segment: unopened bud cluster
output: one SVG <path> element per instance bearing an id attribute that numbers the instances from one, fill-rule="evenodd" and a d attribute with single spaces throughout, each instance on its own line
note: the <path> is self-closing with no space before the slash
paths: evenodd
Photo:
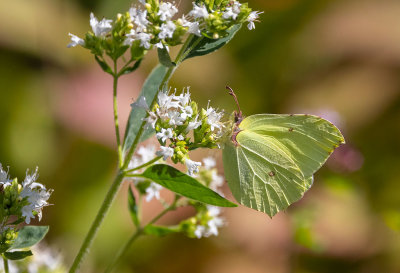
<path id="1" fill-rule="evenodd" d="M 216 148 L 224 133 L 225 125 L 220 121 L 224 114 L 209 106 L 206 108 L 199 109 L 197 103 L 191 100 L 188 88 L 179 95 L 173 94 L 169 95 L 160 91 L 156 103 L 146 119 L 148 125 L 154 128 L 156 132 L 156 136 L 162 146 L 160 151 L 156 154 L 163 156 L 164 160 L 170 157 L 174 163 L 185 163 L 188 168 L 188 173 L 191 175 L 197 171 L 201 163 L 190 160 L 189 155 L 189 151 L 199 148 L 207 148 L 211 149 Z"/>
<path id="2" fill-rule="evenodd" d="M 15 226 L 22 222 L 29 224 L 32 218 L 36 216 L 41 220 L 42 212 L 42 208 L 48 204 L 47 201 L 51 194 L 52 190 L 46 190 L 45 186 L 37 182 L 36 181 L 38 177 L 37 168 L 34 173 L 30 174 L 27 173 L 25 179 L 22 183 L 18 183 L 17 177 L 11 180 L 7 172 L 3 169 L 0 163 L 0 219 L 1 223 L 0 230 L 0 239 L 2 244 L 7 244 L 16 238 L 17 231 L 11 226 Z"/>
<path id="3" fill-rule="evenodd" d="M 96 56 L 102 56 L 104 52 L 114 60 L 120 57 L 130 48 L 132 59 L 137 60 L 143 58 L 147 51 L 153 47 L 164 48 L 181 44 L 183 38 L 187 33 L 214 39 L 218 39 L 227 35 L 230 28 L 235 25 L 243 23 L 247 21 L 249 29 L 253 29 L 260 13 L 252 10 L 247 4 L 242 4 L 237 1 L 223 0 L 206 0 L 193 2 L 193 9 L 187 14 L 177 19 L 173 19 L 178 14 L 178 10 L 174 3 L 155 0 L 140 0 L 141 7 L 131 7 L 128 12 L 117 15 L 116 20 L 104 19 L 99 21 L 91 12 L 90 19 L 91 31 L 87 32 L 84 39 L 70 33 L 71 42 L 67 47 L 73 47 L 80 45 L 88 49 Z"/>

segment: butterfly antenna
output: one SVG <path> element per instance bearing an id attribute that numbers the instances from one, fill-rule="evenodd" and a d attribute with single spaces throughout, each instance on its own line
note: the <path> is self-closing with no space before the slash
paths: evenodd
<path id="1" fill-rule="evenodd" d="M 232 88 L 228 86 L 226 86 L 226 89 L 229 90 L 229 94 L 234 97 L 234 99 L 237 105 L 239 112 L 240 114 L 241 112 L 241 111 L 239 103 L 236 95 Z"/>

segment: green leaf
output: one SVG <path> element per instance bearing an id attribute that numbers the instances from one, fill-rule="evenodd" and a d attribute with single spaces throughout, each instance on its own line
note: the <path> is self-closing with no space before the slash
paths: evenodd
<path id="1" fill-rule="evenodd" d="M 178 226 L 174 226 L 168 227 L 164 226 L 148 225 L 144 228 L 144 232 L 148 235 L 152 235 L 160 237 L 173 233 L 181 232 L 180 231 L 180 227 Z"/>
<path id="2" fill-rule="evenodd" d="M 235 35 L 241 27 L 243 25 L 239 24 L 232 26 L 228 31 L 228 35 L 222 38 L 218 39 L 212 39 L 204 37 L 197 37 L 193 38 L 188 47 L 190 51 L 184 59 L 185 60 L 194 57 L 198 56 L 202 56 L 213 52 L 219 49 L 228 43 Z M 194 47 L 192 46 L 195 45 Z"/>
<path id="3" fill-rule="evenodd" d="M 226 207 L 236 207 L 237 205 L 224 198 L 217 193 L 202 184 L 192 177 L 183 173 L 176 169 L 168 165 L 162 164 L 158 164 L 149 167 L 139 176 L 149 179 L 174 192 L 181 195 L 194 200 L 208 204 L 217 206 Z"/>
<path id="4" fill-rule="evenodd" d="M 11 248 L 12 249 L 17 249 L 30 247 L 36 244 L 42 240 L 47 233 L 49 229 L 49 226 L 26 226 L 20 229 L 18 233 L 18 236 Z"/>
<path id="5" fill-rule="evenodd" d="M 166 48 L 164 47 L 162 48 L 158 48 L 157 50 L 160 63 L 165 66 L 168 67 L 176 66 L 177 65 L 173 62 L 172 61 L 170 56 Z"/>
<path id="6" fill-rule="evenodd" d="M 232 137 L 238 142 L 229 141 L 225 146 L 223 152 L 223 158 L 225 174 L 229 186 L 236 200 L 246 206 L 267 213 L 270 217 L 302 198 L 303 194 L 311 187 L 313 180 L 313 175 L 324 163 L 336 147 L 345 142 L 344 138 L 338 129 L 331 123 L 319 117 L 308 115 L 282 115 L 260 114 L 245 118 L 234 130 L 240 130 L 237 135 Z"/>
<path id="7" fill-rule="evenodd" d="M 153 101 L 159 89 L 165 75 L 167 74 L 168 68 L 159 64 L 151 73 L 145 82 L 139 97 L 143 96 L 146 98 L 146 102 L 149 104 Z M 147 113 L 145 109 L 133 106 L 129 117 L 124 139 L 124 151 L 127 151 L 131 147 L 138 132 L 141 124 Z M 141 138 L 141 142 L 154 134 L 154 130 L 155 129 L 151 128 L 146 129 Z"/>
<path id="8" fill-rule="evenodd" d="M 138 209 L 138 205 L 137 207 L 135 196 L 133 192 L 131 187 L 129 187 L 128 198 L 128 203 L 129 209 L 133 222 L 137 228 L 139 226 Z"/>
<path id="9" fill-rule="evenodd" d="M 30 250 L 28 251 L 21 251 L 7 252 L 3 253 L 4 257 L 10 260 L 20 260 L 33 255 L 33 254 Z"/>
<path id="10" fill-rule="evenodd" d="M 105 61 L 101 60 L 100 59 L 97 55 L 95 55 L 95 59 L 102 69 L 103 71 L 112 75 L 114 74 L 110 67 L 109 66 Z"/>
<path id="11" fill-rule="evenodd" d="M 139 60 L 135 62 L 132 66 L 129 66 L 122 70 L 120 73 L 122 75 L 128 74 L 133 72 L 138 69 L 143 59 L 139 59 Z"/>

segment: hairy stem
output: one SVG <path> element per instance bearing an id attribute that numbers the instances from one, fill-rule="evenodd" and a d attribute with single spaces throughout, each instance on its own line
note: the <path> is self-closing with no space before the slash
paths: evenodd
<path id="1" fill-rule="evenodd" d="M 114 121 L 116 138 L 118 155 L 119 168 L 121 168 L 124 164 L 123 160 L 123 156 L 121 143 L 119 127 L 118 111 L 117 92 L 118 79 L 119 79 L 117 68 L 117 62 L 118 61 L 114 60 L 114 66 L 113 87 L 113 103 Z"/>
<path id="2" fill-rule="evenodd" d="M 124 173 L 120 171 L 116 177 L 107 194 L 101 206 L 95 219 L 92 224 L 90 229 L 86 236 L 82 245 L 71 267 L 69 272 L 72 273 L 77 272 L 83 260 L 87 254 L 89 249 L 90 248 L 97 233 L 101 224 L 110 208 L 113 201 L 114 200 L 122 181 L 124 177 Z"/>

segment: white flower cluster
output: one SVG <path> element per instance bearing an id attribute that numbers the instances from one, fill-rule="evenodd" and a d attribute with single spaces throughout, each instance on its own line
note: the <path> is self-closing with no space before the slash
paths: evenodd
<path id="1" fill-rule="evenodd" d="M 218 234 L 218 228 L 224 226 L 225 220 L 220 216 L 222 209 L 218 207 L 207 205 L 206 208 L 207 210 L 205 214 L 199 217 L 205 218 L 207 222 L 200 220 L 200 223 L 196 225 L 194 235 L 198 238 L 204 237 L 208 237 L 212 235 L 217 236 Z M 207 157 L 203 159 L 204 167 L 196 177 L 202 181 L 206 182 L 207 186 L 218 193 L 223 196 L 223 195 L 219 188 L 223 185 L 224 181 L 224 177 L 219 175 L 216 168 L 216 160 L 212 157 Z"/>
<path id="2" fill-rule="evenodd" d="M 25 219 L 26 224 L 30 223 L 31 219 L 35 218 L 35 214 L 37 214 L 40 222 L 42 215 L 42 208 L 50 204 L 47 202 L 53 190 L 46 190 L 46 188 L 43 184 L 36 182 L 38 175 L 38 168 L 36 168 L 35 172 L 29 175 L 27 171 L 25 179 L 22 184 L 18 184 L 17 191 L 13 195 L 17 194 L 21 200 L 26 200 L 25 204 L 21 209 L 20 213 Z M 0 184 L 3 191 L 8 187 L 12 187 L 13 181 L 9 177 L 8 173 L 4 171 L 0 163 Z M 12 200 L 19 200 L 17 197 Z M 11 199 L 7 202 L 13 202 Z"/>
<path id="3" fill-rule="evenodd" d="M 197 29 L 207 29 L 207 25 L 211 23 L 211 24 L 216 25 L 214 20 L 222 20 L 220 19 L 228 20 L 229 23 L 236 21 L 239 21 L 236 23 L 241 23 L 239 19 L 241 14 L 245 16 L 244 20 L 248 22 L 248 29 L 251 30 L 255 28 L 254 22 L 258 21 L 259 15 L 264 12 L 252 11 L 247 14 L 247 4 L 245 8 L 239 1 L 230 1 L 229 5 L 223 9 L 219 10 L 208 10 L 204 4 L 199 5 L 193 2 L 193 9 L 189 12 L 189 16 L 192 16 L 196 21 L 192 24 L 196 24 Z M 232 24 L 227 25 L 229 28 Z M 217 36 L 213 38 L 218 38 Z"/>
<path id="4" fill-rule="evenodd" d="M 133 156 L 129 164 L 128 169 L 133 169 L 142 165 L 154 159 L 155 157 L 155 147 L 150 145 L 148 146 L 142 146 L 138 149 L 137 153 L 138 154 Z M 146 195 L 145 199 L 148 203 L 149 202 L 154 198 L 158 200 L 160 200 L 160 191 L 164 188 L 157 183 L 151 182 L 149 186 L 145 189 Z M 140 183 L 144 181 L 144 179 L 139 177 L 135 177 L 134 180 L 133 180 L 136 186 Z M 139 173 L 143 172 L 143 169 L 139 169 L 133 172 L 134 173 Z"/>
<path id="5" fill-rule="evenodd" d="M 162 146 L 160 151 L 156 152 L 158 156 L 162 156 L 165 161 L 170 156 L 175 163 L 179 162 L 185 163 L 188 169 L 188 174 L 191 175 L 197 172 L 201 162 L 191 161 L 188 155 L 190 148 L 204 147 L 213 148 L 220 139 L 223 134 L 224 125 L 221 121 L 223 113 L 209 106 L 199 112 L 196 103 L 191 101 L 189 87 L 180 94 L 176 96 L 176 92 L 170 95 L 160 91 L 157 98 L 157 103 L 153 111 L 150 111 L 148 117 L 146 118 L 147 124 L 156 130 L 156 136 Z M 188 135 L 193 131 L 193 136 Z"/>
<path id="6" fill-rule="evenodd" d="M 35 217 L 32 212 L 36 212 L 40 221 L 42 217 L 42 208 L 50 204 L 47 202 L 53 190 L 47 190 L 43 184 L 36 182 L 38 175 L 38 168 L 36 168 L 35 172 L 29 175 L 27 170 L 25 179 L 22 183 L 22 190 L 20 194 L 21 198 L 27 198 L 29 204 L 22 208 L 22 216 L 25 217 L 25 221 L 28 225 L 30 223 L 30 219 Z"/>
<path id="7" fill-rule="evenodd" d="M 180 44 L 183 36 L 187 33 L 217 39 L 228 34 L 227 30 L 236 24 L 240 24 L 247 21 L 250 30 L 255 28 L 255 23 L 262 12 L 252 11 L 246 4 L 242 4 L 235 0 L 215 6 L 215 10 L 207 8 L 205 4 L 197 4 L 193 2 L 193 9 L 187 15 L 177 19 L 173 19 L 178 13 L 178 9 L 174 2 L 152 1 L 139 0 L 141 6 L 130 7 L 127 18 L 119 13 L 115 22 L 104 18 L 99 21 L 91 12 L 90 17 L 90 25 L 94 36 L 102 39 L 110 34 L 114 27 L 121 22 L 121 18 L 125 18 L 127 24 L 120 24 L 121 29 L 117 31 L 123 40 L 122 45 L 127 46 L 131 46 L 137 41 L 140 46 L 145 49 L 150 49 L 153 45 L 159 48 L 166 48 Z M 95 46 L 73 34 L 69 33 L 71 40 L 67 47 L 74 47 L 78 45 L 84 46 L 89 48 Z"/>
<path id="8" fill-rule="evenodd" d="M 208 205 L 207 208 L 207 215 L 210 219 L 208 220 L 206 225 L 197 225 L 194 234 L 197 238 L 208 237 L 212 235 L 216 236 L 219 234 L 218 229 L 219 228 L 223 226 L 224 226 L 224 219 L 220 217 L 221 209 L 221 208 L 213 206 Z"/>

